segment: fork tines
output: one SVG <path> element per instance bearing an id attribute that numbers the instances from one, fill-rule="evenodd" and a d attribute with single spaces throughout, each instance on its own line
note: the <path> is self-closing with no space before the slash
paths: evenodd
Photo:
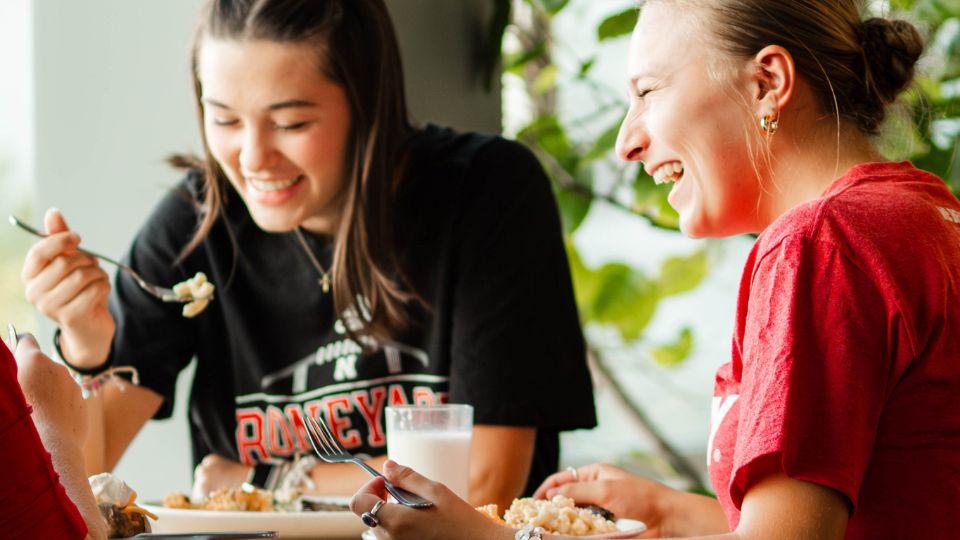
<path id="1" fill-rule="evenodd" d="M 325 461 L 331 456 L 344 453 L 335 437 L 334 437 L 321 418 L 319 422 L 311 417 L 307 417 L 305 423 L 308 433 L 311 445 L 319 457 Z"/>

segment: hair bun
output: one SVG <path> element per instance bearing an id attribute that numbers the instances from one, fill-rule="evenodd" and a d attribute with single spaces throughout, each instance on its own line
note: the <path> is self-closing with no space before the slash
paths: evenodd
<path id="1" fill-rule="evenodd" d="M 916 27 L 907 21 L 872 18 L 861 22 L 857 30 L 870 76 L 883 103 L 892 103 L 902 90 L 906 88 L 913 80 L 915 66 L 924 49 L 923 39 Z"/>

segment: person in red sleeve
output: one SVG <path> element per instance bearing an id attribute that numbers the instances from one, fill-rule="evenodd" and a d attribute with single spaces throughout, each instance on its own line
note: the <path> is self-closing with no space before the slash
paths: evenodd
<path id="1" fill-rule="evenodd" d="M 81 449 L 87 430 L 87 418 L 79 387 L 64 367 L 57 364 L 41 352 L 32 336 L 21 335 L 15 351 L 16 359 L 6 345 L 0 344 L 0 460 L 4 467 L 3 480 L 0 484 L 0 537 L 11 539 L 87 539 L 98 540 L 106 538 L 106 525 L 102 519 L 86 477 Z"/>

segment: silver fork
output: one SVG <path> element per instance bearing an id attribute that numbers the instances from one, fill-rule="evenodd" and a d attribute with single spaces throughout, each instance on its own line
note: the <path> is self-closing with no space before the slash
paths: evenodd
<path id="1" fill-rule="evenodd" d="M 143 278 L 131 267 L 109 257 L 78 247 L 76 250 L 114 265 L 131 276 L 140 288 L 164 302 L 173 303 L 187 303 L 194 300 L 193 295 L 181 296 L 177 296 L 172 289 L 159 286 L 149 282 Z M 26 224 L 12 215 L 8 215 L 8 220 L 10 224 L 18 227 L 34 235 L 45 239 L 48 235 Z"/>
<path id="2" fill-rule="evenodd" d="M 311 445 L 320 459 L 328 463 L 339 463 L 348 462 L 356 464 L 373 476 L 383 477 L 386 490 L 402 505 L 415 508 L 424 508 L 432 506 L 432 502 L 418 495 L 396 486 L 390 482 L 380 473 L 362 460 L 352 455 L 343 448 L 322 419 L 318 421 L 309 416 L 305 422 Z"/>

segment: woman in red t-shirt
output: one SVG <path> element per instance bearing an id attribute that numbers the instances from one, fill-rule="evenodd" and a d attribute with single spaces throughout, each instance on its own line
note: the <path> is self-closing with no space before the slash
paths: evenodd
<path id="1" fill-rule="evenodd" d="M 16 360 L 6 345 L 0 344 L 0 461 L 4 468 L 3 480 L 0 484 L 0 537 L 12 539 L 106 539 L 106 530 L 86 478 L 81 448 L 87 429 L 87 419 L 79 388 L 64 367 L 56 364 L 41 352 L 32 336 L 22 335 L 16 348 Z"/>
<path id="2" fill-rule="evenodd" d="M 862 17 L 858 0 L 651 0 L 644 3 L 630 46 L 627 77 L 631 105 L 620 132 L 616 151 L 626 161 L 640 161 L 657 184 L 671 183 L 669 202 L 679 213 L 681 231 L 694 238 L 759 233 L 743 273 L 734 330 L 732 359 L 718 370 L 707 458 L 716 498 L 680 492 L 609 466 L 593 465 L 552 475 L 535 496 L 565 495 L 647 523 L 643 538 L 700 537 L 731 539 L 806 538 L 816 539 L 955 538 L 960 527 L 960 249 L 960 204 L 940 179 L 909 164 L 888 162 L 873 144 L 889 106 L 910 83 L 924 43 L 909 22 Z M 388 479 L 437 503 L 434 509 L 419 511 L 384 502 L 383 480 L 374 480 L 354 496 L 352 508 L 395 540 L 462 538 L 503 539 L 558 538 L 538 531 L 510 531 L 485 521 L 448 491 L 407 469 L 387 462 Z"/>

